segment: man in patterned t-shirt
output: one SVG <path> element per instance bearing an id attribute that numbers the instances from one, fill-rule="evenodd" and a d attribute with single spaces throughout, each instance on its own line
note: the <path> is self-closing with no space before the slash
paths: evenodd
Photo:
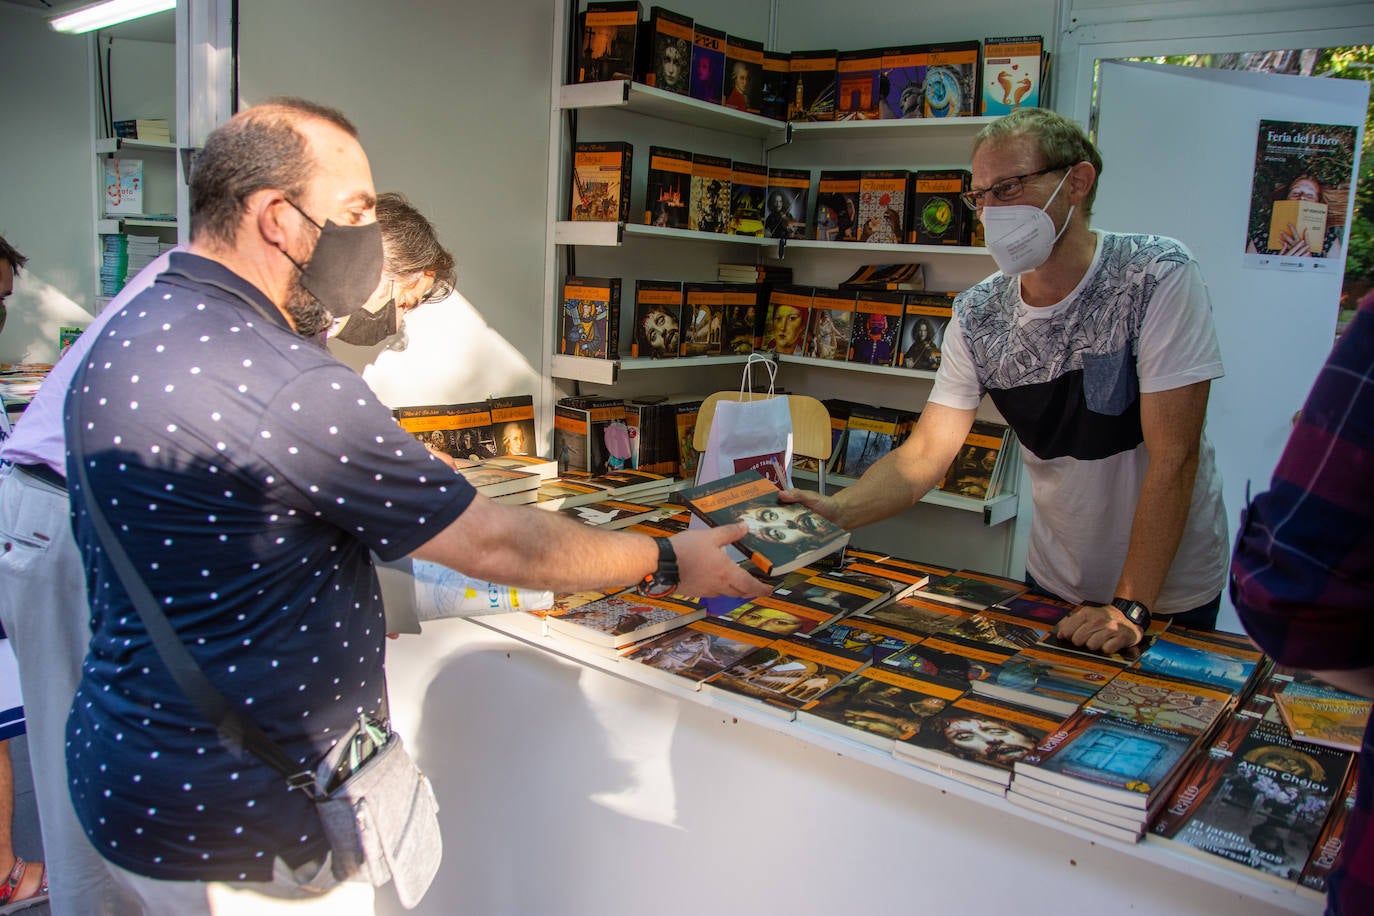
<path id="1" fill-rule="evenodd" d="M 66 424 L 75 536 L 86 566 L 92 637 L 67 726 L 69 781 L 77 818 L 113 873 L 152 913 L 256 913 L 268 897 L 296 896 L 299 913 L 370 910 L 371 887 L 354 881 L 316 897 L 301 886 L 326 872 L 328 847 L 312 802 L 256 757 L 234 753 L 173 681 L 94 532 L 87 505 L 98 504 L 169 621 L 212 683 L 304 767 L 313 767 L 360 715 L 383 711 L 385 638 L 380 590 L 368 551 L 388 561 L 411 555 L 448 565 L 476 578 L 568 592 L 668 578 L 675 551 L 684 593 L 753 596 L 768 590 L 727 559 L 721 547 L 745 533 L 742 526 L 678 534 L 668 542 L 628 533 L 596 530 L 533 508 L 501 505 L 482 497 L 399 426 L 362 380 L 318 345 L 318 333 L 365 302 L 380 281 L 382 256 L 370 167 L 352 125 L 337 112 L 299 100 L 277 100 L 242 111 L 208 137 L 191 178 L 191 249 L 171 254 L 168 269 L 106 324 L 69 390 Z M 77 482 L 85 466 L 90 492 Z"/>
<path id="2" fill-rule="evenodd" d="M 1102 162 L 1099 153 L 1077 124 L 1046 109 L 1021 109 L 988 125 L 973 143 L 973 188 L 961 196 L 978 213 L 999 271 L 957 297 L 932 392 L 912 436 L 853 485 L 831 498 L 794 490 L 789 494 L 849 529 L 901 512 L 939 482 L 968 434 L 983 394 L 988 395 L 1020 439 L 1032 486 L 1033 512 L 1026 576 L 1038 589 L 1080 606 L 1059 624 L 1058 633 L 1077 644 L 1112 652 L 1139 642 L 1152 612 L 1192 626 L 1214 627 L 1228 556 L 1225 517 L 1212 448 L 1203 431 L 1210 381 L 1223 373 L 1207 293 L 1196 262 L 1181 242 L 1158 236 L 1110 233 L 1088 228 Z"/>

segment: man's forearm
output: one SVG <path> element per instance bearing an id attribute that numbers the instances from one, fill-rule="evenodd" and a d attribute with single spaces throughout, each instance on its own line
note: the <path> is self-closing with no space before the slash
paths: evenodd
<path id="1" fill-rule="evenodd" d="M 1162 589 L 1186 527 L 1199 458 L 1195 452 L 1175 467 L 1162 467 L 1152 462 L 1140 491 L 1125 562 L 1117 586 L 1116 595 L 1140 601 L 1152 609 Z M 1109 601 L 1113 596 L 1092 596 L 1097 600 Z"/>
<path id="2" fill-rule="evenodd" d="M 935 484 L 937 475 L 928 473 L 911 477 L 913 463 L 903 461 L 904 457 L 899 450 L 890 453 L 873 464 L 857 482 L 838 492 L 834 498 L 839 511 L 838 523 L 843 527 L 852 530 L 895 515 L 908 508 L 920 499 Z"/>

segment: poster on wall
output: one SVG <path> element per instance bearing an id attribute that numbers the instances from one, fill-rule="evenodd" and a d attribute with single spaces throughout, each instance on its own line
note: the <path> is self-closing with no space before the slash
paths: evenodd
<path id="1" fill-rule="evenodd" d="M 1245 244 L 1245 266 L 1250 268 L 1341 273 L 1344 267 L 1348 204 L 1354 180 L 1356 125 L 1263 120 L 1259 123 L 1250 208 Z"/>

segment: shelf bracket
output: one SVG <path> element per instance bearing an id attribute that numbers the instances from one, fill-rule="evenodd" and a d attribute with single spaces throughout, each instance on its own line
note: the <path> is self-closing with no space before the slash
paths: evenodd
<path id="1" fill-rule="evenodd" d="M 785 256 L 785 252 L 787 239 L 784 237 L 778 239 L 778 243 L 776 257 L 777 260 L 783 260 Z"/>
<path id="2" fill-rule="evenodd" d="M 789 121 L 785 123 L 783 142 L 771 147 L 766 147 L 764 153 L 766 154 L 791 144 L 793 140 L 793 123 Z"/>

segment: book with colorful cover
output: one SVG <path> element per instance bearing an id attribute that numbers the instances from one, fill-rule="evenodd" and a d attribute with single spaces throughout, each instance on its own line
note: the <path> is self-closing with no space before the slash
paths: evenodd
<path id="1" fill-rule="evenodd" d="M 546 609 L 531 610 L 530 613 L 541 618 L 552 616 L 561 616 L 584 605 L 608 597 L 622 594 L 633 590 L 618 586 L 599 589 L 591 589 L 569 593 L 555 593 L 552 606 Z"/>
<path id="2" fill-rule="evenodd" d="M 614 0 L 607 2 L 591 1 L 578 19 L 582 32 L 577 61 L 577 82 L 581 83 L 620 79 L 631 79 L 635 76 L 636 50 L 642 8 L 637 0 Z"/>
<path id="3" fill-rule="evenodd" d="M 859 189 L 859 224 L 858 241 L 871 244 L 900 244 L 906 242 L 906 229 L 908 221 L 907 198 L 907 188 L 909 173 L 905 170 L 866 170 L 861 173 Z"/>
<path id="4" fill-rule="evenodd" d="M 722 348 L 722 354 L 746 355 L 751 353 L 761 345 L 764 312 L 760 300 L 762 286 L 754 283 L 721 283 L 724 314 L 724 330 Z"/>
<path id="5" fill-rule="evenodd" d="M 922 91 L 921 74 L 925 59 L 924 47 L 917 45 L 888 47 L 883 51 L 880 83 L 879 114 L 881 119 L 921 118 Z"/>
<path id="6" fill-rule="evenodd" d="M 678 357 L 680 349 L 683 297 L 683 283 L 676 281 L 636 280 L 634 328 L 632 340 L 632 356 L 639 358 L 665 359 Z"/>
<path id="7" fill-rule="evenodd" d="M 777 486 L 757 470 L 752 469 L 725 478 L 678 491 L 678 499 L 712 527 L 745 521 L 750 529 L 735 545 L 766 575 L 779 575 L 839 550 L 848 542 L 850 533 L 800 504 L 779 502 Z"/>
<path id="8" fill-rule="evenodd" d="M 590 396 L 560 398 L 555 404 L 554 417 L 554 451 L 562 476 L 568 476 L 573 473 L 600 474 L 608 470 L 616 461 L 629 460 L 628 429 L 624 427 L 625 407 L 622 399 Z M 624 429 L 624 443 L 620 442 L 612 428 L 616 423 L 615 429 Z M 617 449 L 624 445 L 624 456 L 617 455 L 613 448 Z"/>
<path id="9" fill-rule="evenodd" d="M 1263 653 L 1244 635 L 1202 631 L 1181 627 L 1173 627 L 1153 638 L 1134 664 L 1139 670 L 1226 688 L 1237 696 L 1246 692 L 1252 681 Z"/>
<path id="10" fill-rule="evenodd" d="M 1356 753 L 1360 752 L 1374 702 L 1369 699 L 1333 690 L 1327 690 L 1296 683 L 1289 683 L 1276 693 L 1274 701 L 1280 716 L 1294 738 L 1301 741 Z"/>
<path id="11" fill-rule="evenodd" d="M 895 366 L 905 301 L 905 293 L 862 289 L 857 292 L 855 314 L 850 340 L 849 361 L 871 365 Z"/>
<path id="12" fill-rule="evenodd" d="M 624 660 L 641 664 L 648 670 L 669 676 L 680 683 L 684 681 L 694 685 L 737 662 L 750 653 L 772 642 L 777 637 L 737 625 L 728 620 L 706 617 L 627 649 L 623 655 Z"/>
<path id="13" fill-rule="evenodd" d="M 475 467 L 458 469 L 458 473 L 481 494 L 490 497 L 495 497 L 530 490 L 537 490 L 542 479 L 537 474 L 501 468 L 479 465 Z"/>
<path id="14" fill-rule="evenodd" d="M 919 732 L 894 744 L 894 755 L 920 766 L 932 765 L 946 767 L 976 776 L 1004 789 L 1011 783 L 1014 767 L 1060 726 L 1060 717 L 1002 702 L 969 694 L 949 704 L 946 709 L 924 720 Z"/>
<path id="15" fill-rule="evenodd" d="M 1017 580 L 966 569 L 961 569 L 932 582 L 916 593 L 921 597 L 977 611 L 986 610 L 992 606 L 1025 593 L 1028 589 L 1025 583 Z"/>
<path id="16" fill-rule="evenodd" d="M 516 459 L 527 465 L 524 469 L 546 476 L 556 476 L 556 460 L 539 456 L 533 396 L 529 394 L 522 395 L 493 396 L 488 399 L 497 457 Z"/>
<path id="17" fill-rule="evenodd" d="M 638 50 L 642 63 L 639 67 L 640 79 L 647 85 L 681 95 L 687 95 L 689 91 L 689 79 L 694 30 L 693 18 L 659 6 L 652 6 L 648 17 L 641 25 Z"/>
<path id="18" fill-rule="evenodd" d="M 724 319 L 724 295 L 722 284 L 711 282 L 685 282 L 683 286 L 684 294 L 683 329 L 680 355 L 685 357 L 719 355 L 722 350 Z"/>
<path id="19" fill-rule="evenodd" d="M 998 478 L 999 467 L 1006 457 L 1008 436 L 1008 427 L 1004 424 L 975 419 L 964 442 L 948 470 L 939 487 L 942 491 L 975 499 L 987 499 L 995 495 L 994 485 Z"/>
<path id="20" fill-rule="evenodd" d="M 769 167 L 767 177 L 768 211 L 765 217 L 765 235 L 770 238 L 782 238 L 799 239 L 806 238 L 809 193 L 811 178 L 809 170 Z"/>
<path id="21" fill-rule="evenodd" d="M 716 156 L 694 152 L 687 229 L 711 233 L 726 233 L 729 228 L 731 200 L 732 160 L 728 157 Z"/>
<path id="22" fill-rule="evenodd" d="M 1022 649 L 998 669 L 991 679 L 975 682 L 974 689 L 978 693 L 1067 717 L 1089 700 L 1122 670 L 1118 666 L 1038 646 Z"/>
<path id="23" fill-rule="evenodd" d="M 922 636 L 932 636 L 946 633 L 971 615 L 969 611 L 945 603 L 929 601 L 920 597 L 919 591 L 880 605 L 867 612 L 864 616 L 892 626 L 896 626 Z"/>
<path id="24" fill-rule="evenodd" d="M 940 367 L 945 334 L 952 317 L 952 304 L 955 294 L 936 292 L 908 293 L 904 309 L 899 362 L 902 367 L 920 371 L 935 371 Z"/>
<path id="25" fill-rule="evenodd" d="M 814 728 L 889 752 L 893 751 L 896 741 L 907 739 L 919 732 L 924 722 L 964 695 L 965 691 L 918 675 L 903 673 L 875 665 L 870 665 L 847 677 L 820 698 L 807 703 L 798 711 L 797 721 Z"/>
<path id="26" fill-rule="evenodd" d="M 1040 107 L 1044 46 L 1043 35 L 1014 37 L 990 37 L 983 40 L 983 52 L 981 114 L 985 116 L 1000 116 L 1022 107 Z"/>
<path id="27" fill-rule="evenodd" d="M 820 359 L 843 361 L 847 359 L 856 302 L 854 292 L 817 288 L 814 293 L 804 351 L 805 355 Z"/>
<path id="28" fill-rule="evenodd" d="M 987 610 L 976 613 L 949 632 L 949 637 L 976 644 L 987 644 L 1009 649 L 1014 652 L 1034 645 L 1050 630 L 1049 626 L 999 613 L 995 605 Z"/>
<path id="29" fill-rule="evenodd" d="M 843 450 L 835 466 L 836 473 L 857 478 L 899 445 L 903 416 L 902 412 L 895 409 L 864 405 L 855 405 L 850 412 L 846 425 Z"/>
<path id="30" fill-rule="evenodd" d="M 835 120 L 876 120 L 879 116 L 879 82 L 883 61 L 881 49 L 839 51 L 836 60 L 836 103 Z"/>
<path id="31" fill-rule="evenodd" d="M 1015 656 L 1014 650 L 993 646 L 977 646 L 949 638 L 947 634 L 929 636 L 889 655 L 881 661 L 884 666 L 907 673 L 919 674 L 937 681 L 968 689 L 977 682 L 994 680 L 1001 668 Z"/>
<path id="32" fill-rule="evenodd" d="M 1151 828 L 1151 836 L 1181 850 L 1202 853 L 1229 866 L 1288 887 L 1294 887 L 1316 844 L 1332 807 L 1339 802 L 1341 789 L 1355 756 L 1343 751 L 1295 743 L 1282 726 L 1253 715 L 1247 729 L 1222 752 L 1213 745 L 1213 752 L 1201 756 L 1172 795 L 1172 802 Z"/>
<path id="33" fill-rule="evenodd" d="M 970 189 L 971 173 L 963 169 L 944 169 L 940 170 L 918 170 L 911 176 L 911 216 L 906 241 L 916 244 L 940 246 L 968 246 L 971 240 L 972 226 L 976 216 L 959 199 L 960 194 Z"/>
<path id="34" fill-rule="evenodd" d="M 1202 732 L 1186 732 L 1105 715 L 1080 708 L 1014 765 L 1019 779 L 1023 770 L 1027 777 L 1123 807 L 1145 810 L 1172 789 L 1194 750 L 1204 742 Z"/>
<path id="35" fill-rule="evenodd" d="M 649 598 L 630 591 L 587 603 L 559 615 L 545 617 L 550 632 L 574 637 L 606 648 L 617 649 L 687 625 L 706 616 L 705 610 L 699 603 L 680 597 Z"/>
<path id="36" fill-rule="evenodd" d="M 1076 609 L 1075 605 L 1057 598 L 1029 591 L 1019 596 L 999 603 L 994 608 L 1000 613 L 1049 626 L 1053 633 L 1053 626 Z"/>
<path id="37" fill-rule="evenodd" d="M 792 51 L 790 60 L 793 94 L 789 100 L 788 119 L 795 121 L 830 121 L 835 119 L 837 90 L 837 50 L 826 50 Z"/>
<path id="38" fill-rule="evenodd" d="M 1162 727 L 1190 734 L 1207 735 L 1235 704 L 1235 696 L 1225 689 L 1206 686 L 1127 669 L 1118 674 L 1099 690 L 1083 707 L 1086 713 L 1107 715 L 1141 724 Z"/>
<path id="39" fill-rule="evenodd" d="M 762 596 L 729 608 L 722 616 L 738 624 L 760 632 L 769 634 L 776 638 L 791 635 L 804 636 L 836 619 L 836 615 L 828 610 L 821 610 L 768 596 Z"/>
<path id="40" fill-rule="evenodd" d="M 814 294 L 813 288 L 804 286 L 782 285 L 770 289 L 763 340 L 763 349 L 783 355 L 803 355 L 805 335 Z"/>
<path id="41" fill-rule="evenodd" d="M 792 94 L 791 53 L 769 50 L 765 50 L 763 54 L 762 71 L 762 86 L 760 114 L 765 117 L 781 121 L 788 120 L 788 104 Z"/>
<path id="42" fill-rule="evenodd" d="M 762 102 L 764 51 L 762 42 L 735 35 L 727 35 L 725 46 L 725 74 L 722 103 L 726 107 L 753 114 L 760 114 Z"/>
<path id="43" fill-rule="evenodd" d="M 493 430 L 490 406 L 486 401 L 470 403 L 400 407 L 393 409 L 393 415 L 400 426 L 432 449 L 454 457 L 477 461 L 496 457 L 497 449 Z"/>
<path id="44" fill-rule="evenodd" d="M 860 577 L 849 577 L 821 573 L 796 581 L 787 581 L 774 588 L 767 598 L 803 605 L 819 611 L 828 611 L 837 618 L 862 613 L 892 597 L 893 591 L 889 583 L 880 583 Z"/>
<path id="45" fill-rule="evenodd" d="M 844 242 L 857 242 L 859 227 L 859 192 L 860 172 L 848 170 L 825 170 L 819 174 L 815 215 L 815 238 L 821 241 Z"/>
<path id="46" fill-rule="evenodd" d="M 810 633 L 808 638 L 817 643 L 865 653 L 874 662 L 880 662 L 894 653 L 908 648 L 923 638 L 902 629 L 885 625 L 872 619 L 859 616 L 851 616 L 836 620 Z"/>
<path id="47" fill-rule="evenodd" d="M 646 189 L 644 223 L 663 228 L 688 229 L 693 155 L 690 151 L 651 145 L 649 152 L 649 165 Z"/>
<path id="48" fill-rule="evenodd" d="M 867 666 L 870 661 L 862 654 L 814 644 L 794 637 L 777 640 L 756 650 L 702 683 L 702 688 L 733 699 L 750 701 L 775 714 L 790 720 L 803 705 L 822 696 L 847 676 Z"/>
<path id="49" fill-rule="evenodd" d="M 563 287 L 560 344 L 559 352 L 565 355 L 603 359 L 619 359 L 620 296 L 621 280 L 616 278 L 571 276 L 565 279 Z"/>
<path id="50" fill-rule="evenodd" d="M 579 141 L 574 150 L 573 176 L 574 191 L 569 219 L 573 221 L 590 221 L 627 222 L 629 217 L 630 195 L 630 179 L 632 171 L 633 149 L 631 144 L 621 141 Z"/>
<path id="51" fill-rule="evenodd" d="M 767 180 L 767 168 L 763 165 L 734 160 L 731 169 L 731 198 L 728 234 L 758 237 L 764 236 L 764 226 Z"/>
<path id="52" fill-rule="evenodd" d="M 694 28 L 689 90 L 690 97 L 701 101 L 721 105 L 723 98 L 726 32 L 707 26 L 697 21 Z"/>

